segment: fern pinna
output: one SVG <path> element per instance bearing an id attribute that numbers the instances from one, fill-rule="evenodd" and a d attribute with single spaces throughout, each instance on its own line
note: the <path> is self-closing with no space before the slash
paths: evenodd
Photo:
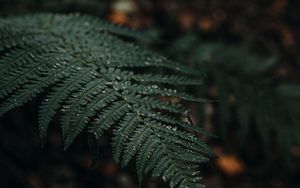
<path id="1" fill-rule="evenodd" d="M 203 133 L 202 129 L 196 128 L 184 120 L 187 110 L 180 104 L 174 104 L 161 99 L 161 96 L 168 97 L 174 96 L 183 100 L 200 100 L 174 89 L 176 85 L 189 85 L 200 84 L 197 80 L 192 79 L 187 76 L 192 70 L 168 60 L 152 52 L 147 51 L 128 42 L 128 39 L 134 39 L 141 38 L 141 35 L 134 32 L 87 16 L 71 15 L 57 15 L 45 14 L 1 19 L 0 24 L 0 72 L 1 76 L 0 91 L 1 102 L 0 111 L 0 116 L 14 108 L 23 104 L 41 94 L 44 98 L 40 105 L 39 116 L 39 126 L 41 138 L 46 138 L 48 125 L 59 110 L 65 147 L 69 147 L 84 128 L 97 139 L 104 135 L 106 130 L 112 129 L 112 146 L 114 159 L 124 167 L 133 158 L 135 158 L 140 182 L 145 174 L 150 174 L 154 177 L 161 177 L 172 186 L 185 187 L 204 187 L 199 181 L 199 164 L 208 160 L 212 153 L 203 141 L 191 133 Z M 154 74 L 153 68 L 167 69 L 170 74 Z"/>

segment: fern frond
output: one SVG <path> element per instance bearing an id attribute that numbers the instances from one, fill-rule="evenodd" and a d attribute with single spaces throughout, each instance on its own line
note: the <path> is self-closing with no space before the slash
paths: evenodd
<path id="1" fill-rule="evenodd" d="M 133 132 L 136 125 L 137 124 L 140 122 L 139 116 L 134 113 L 127 113 L 120 123 L 120 125 L 114 132 L 114 134 L 112 138 L 113 154 L 115 160 L 119 163 L 123 150 L 124 146 L 125 148 L 125 143 L 128 141 L 130 133 L 132 133 Z"/>
<path id="2" fill-rule="evenodd" d="M 181 103 L 175 104 L 161 100 L 161 98 L 173 96 L 184 100 L 203 101 L 176 89 L 177 85 L 186 86 L 199 84 L 198 80 L 190 78 L 187 74 L 197 74 L 198 72 L 177 63 L 172 62 L 161 56 L 126 41 L 131 40 L 139 40 L 143 35 L 87 16 L 73 15 L 60 15 L 42 14 L 38 15 L 2 19 L 0 23 L 0 75 L 2 79 L 0 83 L 0 98 L 3 99 L 0 105 L 0 116 L 15 107 L 20 106 L 39 95 L 43 97 L 39 112 L 39 126 L 40 134 L 43 140 L 46 136 L 48 127 L 55 115 L 59 115 L 63 134 L 65 149 L 69 147 L 80 133 L 85 129 L 97 140 L 112 128 L 112 140 L 113 156 L 115 160 L 125 166 L 131 159 L 136 158 L 139 176 L 150 174 L 154 177 L 160 176 L 174 186 L 183 187 L 201 187 L 199 180 L 199 165 L 213 154 L 201 139 L 193 135 L 190 131 L 205 132 L 194 128 L 181 119 L 187 115 L 187 110 Z M 152 68 L 168 71 L 170 75 L 164 75 L 154 72 Z M 145 68 L 143 72 L 151 73 L 137 73 L 139 67 Z M 186 74 L 182 75 L 173 74 L 176 72 Z M 166 83 L 169 88 L 165 88 Z"/>
<path id="3" fill-rule="evenodd" d="M 109 107 L 103 111 L 104 112 L 97 117 L 99 118 L 98 122 L 94 123 L 93 127 L 91 127 L 90 131 L 94 133 L 97 138 L 101 137 L 103 134 L 105 130 L 106 130 L 120 118 L 128 112 L 129 104 L 124 101 L 114 103 L 111 107 Z"/>
<path id="4" fill-rule="evenodd" d="M 102 79 L 97 79 L 90 82 L 85 86 L 76 91 L 73 92 L 72 96 L 70 96 L 63 107 L 63 112 L 61 119 L 64 138 L 66 138 L 68 134 L 69 127 L 72 122 L 72 118 L 77 117 L 78 117 L 85 108 L 89 101 L 96 103 L 98 98 L 96 98 L 98 93 L 98 95 L 104 94 L 108 91 L 105 88 L 105 81 Z M 95 98 L 97 99 L 92 100 L 94 98 Z"/>
<path id="5" fill-rule="evenodd" d="M 23 87 L 17 90 L 12 96 L 7 99 L 5 99 L 3 103 L 0 106 L 0 115 L 2 115 L 8 111 L 18 106 L 20 106 L 27 102 L 36 96 L 40 93 L 47 87 L 63 78 L 66 72 L 64 71 L 68 71 L 68 69 L 64 69 L 64 67 L 58 67 L 61 69 L 52 69 L 45 75 L 42 71 L 41 73 L 43 74 L 39 75 L 35 75 L 39 77 L 35 78 L 31 78 L 33 79 L 27 84 Z M 9 80 L 8 85 L 10 82 Z"/>
<path id="6" fill-rule="evenodd" d="M 97 110 L 99 110 L 116 100 L 117 98 L 113 90 L 109 90 L 101 95 L 99 97 L 100 100 L 93 100 L 89 103 L 88 103 L 84 109 L 78 113 L 76 113 L 75 120 L 72 119 L 72 121 L 70 125 L 70 127 L 64 127 L 66 133 L 63 135 L 66 135 L 65 148 L 68 148 L 73 142 L 75 138 L 89 121 L 89 118 L 94 116 L 96 114 Z M 93 133 L 96 134 L 96 133 L 97 132 Z"/>
<path id="7" fill-rule="evenodd" d="M 3 80 L 1 81 L 0 86 L 4 90 L 0 91 L 0 98 L 2 98 L 9 94 L 19 87 L 32 79 L 39 77 L 41 73 L 46 72 L 49 70 L 53 71 L 55 69 L 51 69 L 51 66 L 55 65 L 60 67 L 60 63 L 64 63 L 64 60 L 60 60 L 57 56 L 53 59 L 40 59 L 35 62 L 37 63 L 29 64 L 25 64 L 27 60 L 28 61 L 35 61 L 31 59 L 36 56 L 31 54 L 31 58 L 28 59 L 21 59 L 22 63 L 17 63 L 17 65 L 13 65 L 10 68 L 6 69 L 8 67 L 3 67 L 4 72 L 3 76 Z M 47 63 L 42 64 L 45 60 Z M 17 68 L 13 67 L 17 66 Z M 24 65 L 21 64 L 24 63 Z"/>
<path id="8" fill-rule="evenodd" d="M 187 109 L 180 104 L 171 104 L 170 102 L 166 101 L 162 101 L 156 98 L 150 97 L 145 96 L 137 95 L 135 99 L 136 102 L 142 106 L 147 106 L 151 108 L 152 109 L 156 109 L 162 111 L 166 111 L 170 113 L 175 113 L 179 114 L 186 113 L 187 111 Z"/>
<path id="9" fill-rule="evenodd" d="M 141 75 L 136 75 L 132 78 L 135 80 L 141 82 L 150 82 L 162 84 L 179 85 L 200 85 L 201 83 L 201 81 L 200 80 L 192 79 L 188 77 L 176 75 L 170 75 L 172 76 L 153 74 L 145 74 Z"/>
<path id="10" fill-rule="evenodd" d="M 61 108 L 61 103 L 65 101 L 71 93 L 81 87 L 81 84 L 83 84 L 91 80 L 91 79 L 92 78 L 84 76 L 90 71 L 88 70 L 84 70 L 86 71 L 75 71 L 70 73 L 71 75 L 63 81 L 63 83 L 58 85 L 58 87 L 53 89 L 53 91 L 48 94 L 45 99 L 42 103 L 40 107 L 39 116 L 39 124 L 40 134 L 41 138 L 45 138 L 47 136 L 47 132 L 48 126 L 51 121 L 52 118 L 55 114 L 58 109 Z"/>
<path id="11" fill-rule="evenodd" d="M 175 89 L 165 88 L 161 88 L 157 85 L 148 85 L 146 86 L 140 85 L 135 87 L 139 88 L 137 90 L 137 91 L 139 94 L 148 95 L 156 95 L 154 94 L 170 97 L 177 97 L 181 99 L 189 101 L 202 102 L 207 102 L 208 100 L 200 98 L 196 98 L 193 96 L 186 93 L 179 92 L 179 91 Z"/>

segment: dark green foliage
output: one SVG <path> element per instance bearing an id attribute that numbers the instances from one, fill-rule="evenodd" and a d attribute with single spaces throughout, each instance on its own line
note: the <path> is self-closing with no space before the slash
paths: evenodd
<path id="1" fill-rule="evenodd" d="M 209 148 L 199 139 L 189 131 L 203 133 L 201 129 L 194 129 L 189 123 L 182 120 L 187 111 L 181 104 L 173 104 L 164 100 L 160 100 L 159 96 L 174 96 L 182 99 L 200 101 L 192 96 L 175 89 L 176 85 L 190 85 L 199 84 L 198 80 L 191 79 L 185 74 L 178 75 L 172 73 L 197 73 L 190 69 L 168 60 L 152 52 L 145 50 L 126 41 L 130 39 L 141 39 L 141 34 L 106 23 L 87 16 L 69 15 L 69 16 L 45 14 L 42 15 L 26 16 L 9 18 L 0 20 L 0 73 L 1 77 L 0 88 L 1 105 L 0 110 L 0 116 L 14 108 L 20 106 L 39 95 L 44 97 L 40 105 L 39 118 L 39 125 L 41 137 L 46 138 L 48 126 L 55 114 L 59 112 L 65 144 L 65 149 L 69 147 L 80 133 L 85 129 L 97 139 L 104 135 L 108 129 L 112 129 L 112 146 L 115 160 L 125 166 L 132 158 L 136 157 L 137 170 L 141 181 L 144 175 L 149 173 L 154 177 L 160 176 L 172 186 L 185 187 L 203 187 L 199 182 L 199 164 L 208 160 L 208 156 L 212 155 Z M 169 70 L 170 75 L 155 74 L 152 68 Z"/>
<path id="2" fill-rule="evenodd" d="M 222 44 L 215 42 L 203 42 L 194 35 L 186 35 L 172 44 L 168 53 L 173 57 L 179 54 L 185 54 L 185 56 L 176 57 L 177 59 L 184 60 L 206 73 L 207 73 L 207 88 L 213 82 L 216 87 L 218 103 L 216 104 L 219 130 L 225 142 L 230 139 L 228 138 L 234 131 L 238 137 L 241 147 L 252 138 L 250 131 L 256 130 L 267 154 L 270 153 L 269 149 L 273 148 L 274 142 L 284 156 L 289 156 L 291 148 L 296 145 L 300 145 L 300 111 L 299 107 L 300 103 L 300 85 L 296 83 L 289 84 L 280 82 L 271 76 L 270 73 L 277 63 L 277 60 L 273 58 L 264 58 L 254 53 L 248 45 L 244 44 Z M 232 129 L 235 122 L 238 126 Z"/>

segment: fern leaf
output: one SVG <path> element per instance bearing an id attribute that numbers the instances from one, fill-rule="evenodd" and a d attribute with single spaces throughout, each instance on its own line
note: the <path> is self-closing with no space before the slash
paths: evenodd
<path id="1" fill-rule="evenodd" d="M 79 116 L 84 109 L 84 108 L 92 98 L 101 93 L 106 93 L 105 86 L 106 88 L 104 80 L 100 79 L 101 80 L 96 80 L 89 82 L 88 83 L 85 87 L 83 87 L 78 91 L 73 93 L 73 95 L 67 100 L 63 110 L 64 112 L 61 118 L 63 133 L 65 139 L 69 133 L 69 127 L 72 122 L 72 118 Z M 91 101 L 94 102 L 96 101 Z"/>
<path id="2" fill-rule="evenodd" d="M 152 109 L 153 109 L 170 112 L 171 113 L 176 113 L 183 114 L 187 112 L 187 109 L 185 108 L 180 104 L 171 104 L 170 102 L 166 101 L 162 101 L 158 99 L 151 97 L 144 97 L 137 95 L 135 99 L 137 103 L 138 103 L 143 106 L 148 106 Z"/>
<path id="3" fill-rule="evenodd" d="M 94 133 L 97 138 L 101 137 L 103 135 L 104 131 L 108 129 L 114 123 L 126 113 L 129 109 L 129 104 L 124 101 L 120 101 L 122 102 L 118 102 L 114 103 L 111 107 L 109 107 L 103 111 L 103 113 L 97 118 L 99 119 L 98 122 L 94 123 L 94 125 L 95 126 L 91 127 L 90 131 Z"/>
<path id="4" fill-rule="evenodd" d="M 137 126 L 135 132 L 134 130 L 134 134 L 128 140 L 130 141 L 126 143 L 126 144 L 123 157 L 122 165 L 125 166 L 126 166 L 133 156 L 135 156 L 137 152 L 145 141 L 146 141 L 151 133 L 151 131 L 149 127 L 139 125 L 141 126 Z"/>
<path id="5" fill-rule="evenodd" d="M 161 176 L 173 186 L 184 187 L 201 187 L 198 169 L 200 164 L 213 155 L 204 142 L 188 131 L 196 131 L 204 135 L 203 130 L 196 130 L 181 119 L 187 115 L 187 110 L 181 103 L 173 104 L 166 101 L 162 101 L 160 97 L 169 97 L 174 96 L 184 100 L 203 101 L 183 92 L 179 92 L 175 86 L 180 85 L 182 87 L 199 84 L 198 80 L 190 78 L 189 74 L 198 74 L 198 72 L 182 65 L 172 62 L 161 56 L 127 41 L 130 40 L 139 40 L 144 37 L 139 33 L 100 21 L 90 16 L 41 14 L 2 19 L 0 23 L 0 75 L 2 79 L 0 83 L 0 98 L 4 100 L 0 105 L 0 115 L 38 96 L 44 98 L 39 108 L 39 124 L 40 134 L 43 139 L 46 137 L 49 124 L 56 114 L 60 117 L 65 149 L 70 146 L 85 128 L 96 141 L 102 136 L 107 136 L 106 131 L 112 129 L 112 146 L 114 159 L 123 166 L 128 164 L 130 160 L 136 159 L 140 182 L 144 175 L 149 174 L 153 177 Z M 153 71 L 154 66 L 160 72 L 167 70 L 170 74 L 166 75 Z M 137 73 L 139 67 L 143 67 L 145 71 Z M 171 88 L 166 88 L 166 84 Z"/>
<path id="6" fill-rule="evenodd" d="M 16 94 L 12 95 L 13 96 L 7 99 L 6 99 L 0 107 L 0 115 L 2 115 L 8 111 L 18 106 L 20 106 L 27 102 L 43 91 L 44 89 L 45 88 L 54 83 L 57 82 L 64 77 L 65 69 L 60 69 L 59 71 L 52 73 L 52 72 L 45 77 L 41 78 L 43 79 L 32 80 L 31 83 L 26 85 L 22 88 L 18 90 Z"/>
<path id="7" fill-rule="evenodd" d="M 140 121 L 139 116 L 134 113 L 127 113 L 121 122 L 119 127 L 114 131 L 114 136 L 112 137 L 113 153 L 114 158 L 119 164 L 121 157 L 122 153 L 124 149 L 125 145 L 129 138 L 129 134 L 134 131 L 135 125 Z"/>
<path id="8" fill-rule="evenodd" d="M 74 118 L 77 118 L 71 122 L 70 127 L 64 127 L 67 131 L 67 133 L 65 133 L 66 137 L 65 145 L 65 149 L 69 147 L 73 142 L 76 136 L 81 132 L 84 127 L 89 121 L 88 121 L 90 117 L 93 117 L 96 113 L 96 111 L 101 109 L 109 103 L 110 103 L 115 100 L 116 100 L 116 96 L 114 92 L 115 91 L 109 91 L 99 96 L 100 100 L 94 100 L 92 101 L 88 104 L 86 106 L 80 114 L 77 115 L 79 116 Z"/>
<path id="9" fill-rule="evenodd" d="M 188 77 L 176 75 L 167 76 L 169 75 L 148 74 L 144 74 L 142 75 L 136 75 L 132 78 L 135 80 L 141 82 L 146 82 L 146 83 L 150 82 L 163 84 L 178 85 L 200 85 L 201 83 L 201 81 L 200 80 L 192 79 Z"/>
<path id="10" fill-rule="evenodd" d="M 141 146 L 141 148 L 138 153 L 137 158 L 137 164 L 136 164 L 139 182 L 141 182 L 143 178 L 143 172 L 146 168 L 148 161 L 151 159 L 155 149 L 158 147 L 159 143 L 159 142 L 154 136 L 150 135 L 149 139 Z"/>
<path id="11" fill-rule="evenodd" d="M 60 86 L 56 88 L 46 96 L 46 98 L 43 102 L 40 107 L 39 116 L 39 126 L 40 134 L 41 138 L 46 138 L 48 126 L 52 118 L 55 114 L 57 110 L 61 107 L 61 103 L 67 99 L 71 92 L 77 89 L 81 86 L 81 84 L 85 83 L 91 80 L 89 76 L 88 79 L 85 75 L 89 72 L 88 68 L 87 70 L 79 72 L 76 71 L 71 73 L 73 74 L 63 82 Z"/>
<path id="12" fill-rule="evenodd" d="M 31 80 L 36 79 L 42 75 L 43 74 L 50 70 L 52 71 L 55 69 L 51 69 L 51 65 L 55 64 L 58 66 L 62 66 L 64 63 L 63 59 L 62 61 L 57 58 L 53 59 L 46 59 L 47 63 L 42 64 L 43 60 L 40 60 L 35 64 L 24 65 L 16 68 L 13 70 L 7 70 L 7 74 L 4 74 L 4 78 L 1 83 L 0 87 L 4 89 L 0 92 L 0 98 L 2 98 L 11 93 L 22 85 L 30 81 Z M 54 71 L 53 74 L 57 74 Z"/>
<path id="13" fill-rule="evenodd" d="M 153 94 L 159 95 L 171 97 L 176 97 L 180 98 L 184 100 L 190 101 L 201 102 L 208 102 L 208 100 L 199 98 L 195 98 L 194 96 L 184 93 L 182 93 L 178 91 L 176 89 L 162 88 L 158 87 L 160 86 L 154 85 L 149 85 L 147 86 L 136 86 L 140 89 L 137 89 L 137 92 L 141 94 L 148 95 L 155 95 Z"/>

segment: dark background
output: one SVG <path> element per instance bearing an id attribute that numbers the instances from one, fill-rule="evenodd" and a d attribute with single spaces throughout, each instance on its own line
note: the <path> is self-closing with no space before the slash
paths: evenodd
<path id="1" fill-rule="evenodd" d="M 186 88 L 190 91 L 218 101 L 217 103 L 201 105 L 190 105 L 193 120 L 217 136 L 219 138 L 204 138 L 219 157 L 202 166 L 203 183 L 210 188 L 237 187 L 262 188 L 268 187 L 281 188 L 292 188 L 300 187 L 300 173 L 299 169 L 300 145 L 300 114 L 298 106 L 300 99 L 299 79 L 300 57 L 299 52 L 300 0 L 197 0 L 192 1 L 182 0 L 152 0 L 148 1 L 138 0 L 53 0 L 49 1 L 35 0 L 0 0 L 0 15 L 4 17 L 14 15 L 45 12 L 62 13 L 79 13 L 91 15 L 144 32 L 149 40 L 140 42 L 156 51 L 189 66 L 205 71 L 207 75 L 202 88 Z M 106 188 L 131 188 L 138 187 L 133 163 L 123 170 L 112 160 L 109 139 L 103 137 L 100 155 L 93 159 L 83 134 L 69 150 L 64 152 L 58 122 L 53 122 L 49 134 L 47 144 L 41 147 L 41 141 L 38 136 L 37 115 L 37 106 L 39 101 L 32 101 L 25 106 L 14 110 L 0 119 L 0 188 L 43 188 L 93 187 Z M 169 187 L 160 180 L 153 181 L 146 178 L 142 186 L 148 188 Z M 207 60 L 199 54 L 217 44 L 222 46 Z M 248 71 L 250 66 L 263 67 L 270 58 L 277 62 L 261 71 Z M 262 113 L 269 123 L 259 124 L 258 115 Z M 205 61 L 217 62 L 222 61 L 223 65 L 206 66 Z M 240 122 L 246 122 L 247 132 L 241 136 L 240 127 L 244 125 Z M 277 89 L 293 83 L 293 88 L 284 87 L 282 96 Z M 241 109 L 252 109 L 247 111 L 240 121 Z M 222 104 L 230 104 L 224 111 Z M 231 68 L 227 62 L 236 62 Z"/>

